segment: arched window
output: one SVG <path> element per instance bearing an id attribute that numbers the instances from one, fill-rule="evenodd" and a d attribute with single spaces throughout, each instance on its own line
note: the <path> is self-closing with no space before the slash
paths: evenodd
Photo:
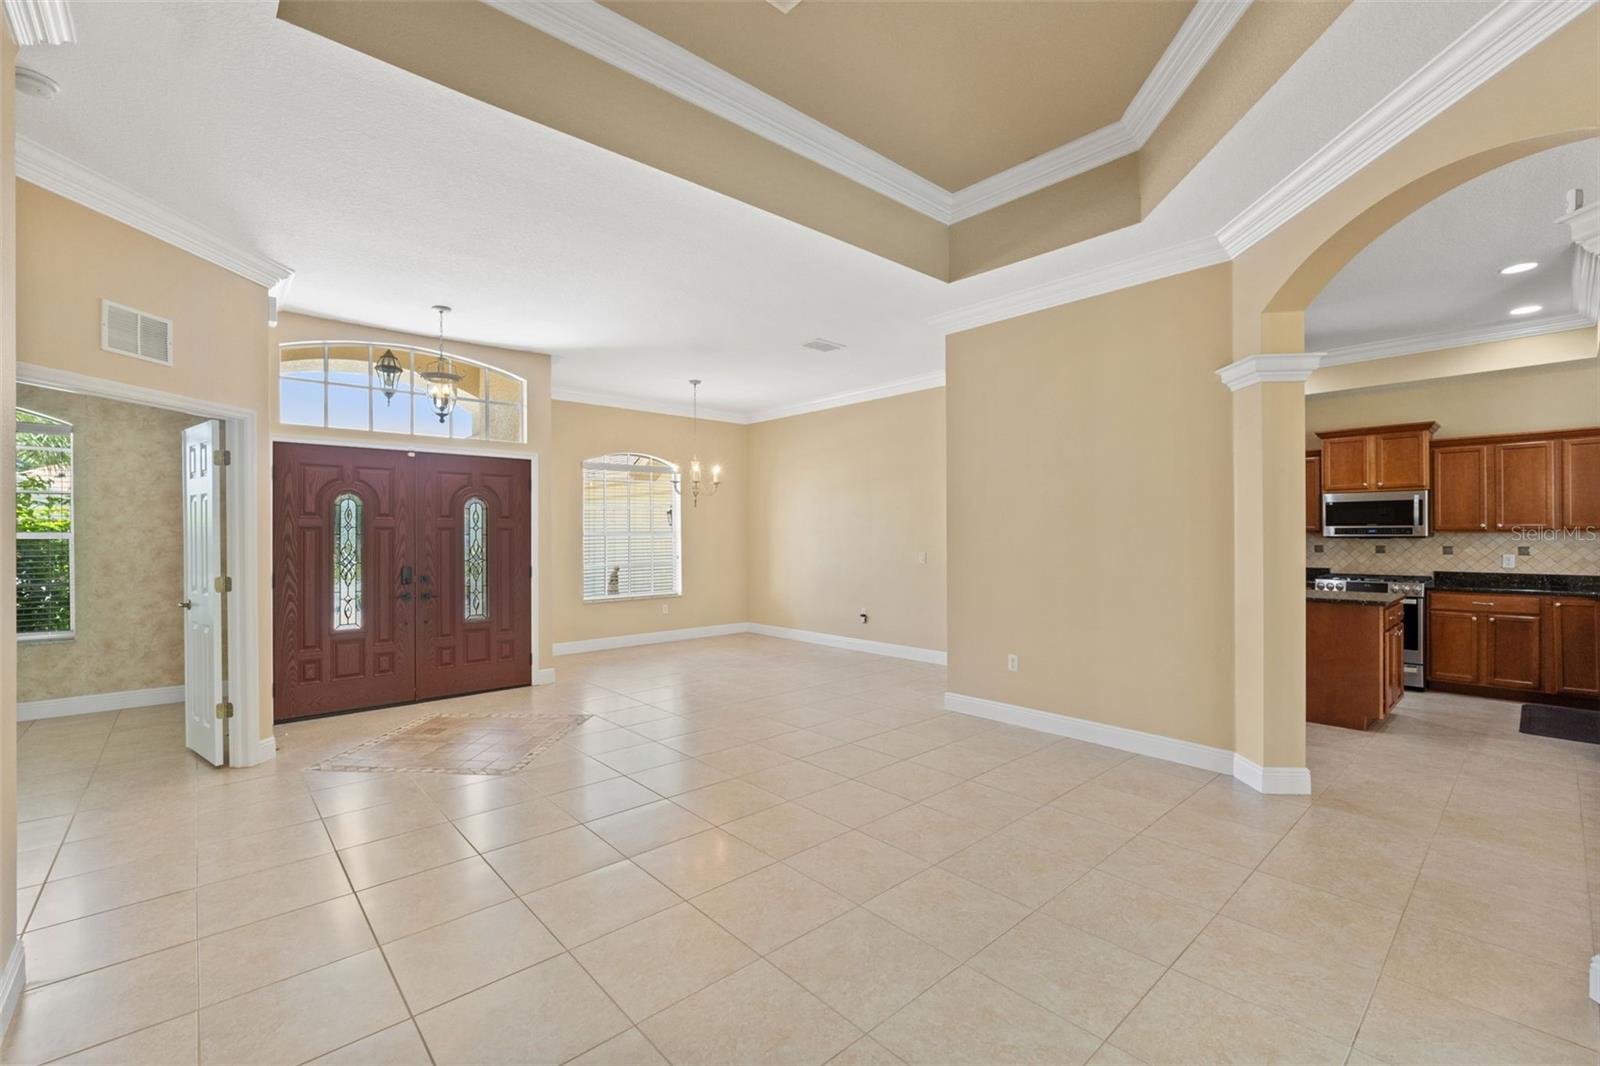
<path id="1" fill-rule="evenodd" d="M 280 345 L 279 376 L 279 423 L 287 424 L 463 440 L 523 442 L 526 430 L 526 384 L 523 378 L 451 353 L 450 357 L 461 377 L 455 409 L 443 424 L 433 412 L 421 374 L 438 354 L 432 350 L 390 345 L 329 341 Z M 399 368 L 384 374 L 384 366 Z"/>
<path id="2" fill-rule="evenodd" d="M 463 517 L 463 537 L 464 617 L 467 622 L 479 622 L 488 620 L 488 595 L 487 506 L 482 498 L 474 496 L 465 501 Z"/>
<path id="3" fill-rule="evenodd" d="M 677 466 L 660 458 L 637 453 L 615 453 L 584 460 L 582 467 L 582 537 L 583 599 L 589 602 L 635 598 L 671 596 L 681 594 L 680 492 Z"/>
<path id="4" fill-rule="evenodd" d="M 362 577 L 363 505 L 358 495 L 346 492 L 337 496 L 332 505 L 333 569 L 332 582 L 333 628 L 339 631 L 360 630 L 362 623 Z"/>
<path id="5" fill-rule="evenodd" d="M 61 419 L 19 408 L 16 412 L 16 558 L 17 630 L 20 640 L 70 638 L 74 632 L 75 582 L 73 427 Z"/>

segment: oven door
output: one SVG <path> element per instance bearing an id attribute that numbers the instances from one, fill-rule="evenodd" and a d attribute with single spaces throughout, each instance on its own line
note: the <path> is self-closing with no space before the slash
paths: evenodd
<path id="1" fill-rule="evenodd" d="M 1396 493 L 1328 493 L 1323 496 L 1323 535 L 1327 537 L 1358 537 L 1383 538 L 1424 537 L 1428 535 L 1428 495 L 1425 491 Z"/>

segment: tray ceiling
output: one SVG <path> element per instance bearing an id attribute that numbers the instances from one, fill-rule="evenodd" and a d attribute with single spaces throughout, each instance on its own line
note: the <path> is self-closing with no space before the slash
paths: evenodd
<path id="1" fill-rule="evenodd" d="M 952 192 L 1118 121 L 1190 13 L 1191 0 L 1132 3 L 1043 3 L 1014 0 L 922 4 L 866 0 L 806 0 L 784 14 L 765 0 L 708 3 L 685 0 L 612 0 L 606 7 Z"/>

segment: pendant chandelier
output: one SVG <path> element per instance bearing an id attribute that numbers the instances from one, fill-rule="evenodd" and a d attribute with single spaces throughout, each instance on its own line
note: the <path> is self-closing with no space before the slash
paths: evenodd
<path id="1" fill-rule="evenodd" d="M 397 391 L 398 380 L 404 372 L 404 366 L 392 350 L 387 348 L 374 365 L 374 371 L 380 380 L 382 393 L 385 397 L 386 405 L 392 405 L 392 400 Z"/>
<path id="2" fill-rule="evenodd" d="M 702 493 L 702 470 L 697 450 L 698 424 L 698 389 L 701 379 L 691 379 L 692 392 L 692 450 L 690 466 L 691 505 L 697 507 L 699 497 Z M 711 468 L 711 486 L 703 494 L 709 496 L 714 495 L 720 486 L 722 468 L 720 464 L 713 464 Z"/>
<path id="3" fill-rule="evenodd" d="M 420 375 L 428 384 L 427 393 L 433 410 L 441 423 L 445 423 L 455 406 L 457 395 L 457 387 L 463 376 L 454 370 L 453 362 L 444 351 L 444 316 L 452 309 L 447 305 L 433 305 L 439 317 L 439 337 L 437 358 L 425 369 L 420 370 Z"/>

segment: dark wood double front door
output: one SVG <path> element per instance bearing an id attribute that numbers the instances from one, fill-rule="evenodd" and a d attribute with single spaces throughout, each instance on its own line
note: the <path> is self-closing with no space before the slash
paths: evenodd
<path id="1" fill-rule="evenodd" d="M 275 721 L 531 684 L 531 593 L 530 468 L 526 460 L 283 443 L 274 446 L 274 677 Z"/>

